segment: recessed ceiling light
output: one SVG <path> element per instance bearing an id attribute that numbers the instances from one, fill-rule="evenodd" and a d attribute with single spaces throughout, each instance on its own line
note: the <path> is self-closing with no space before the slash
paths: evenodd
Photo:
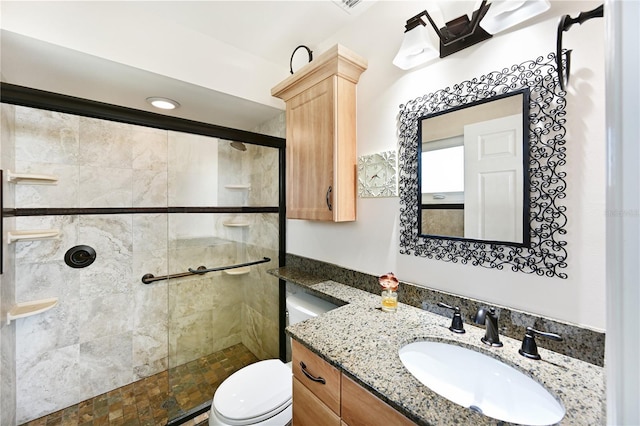
<path id="1" fill-rule="evenodd" d="M 152 105 L 157 108 L 168 110 L 174 109 L 179 107 L 180 105 L 178 102 L 167 98 L 159 97 L 150 97 L 145 100 Z"/>

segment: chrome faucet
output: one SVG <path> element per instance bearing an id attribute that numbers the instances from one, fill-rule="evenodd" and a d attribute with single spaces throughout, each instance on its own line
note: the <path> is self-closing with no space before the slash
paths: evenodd
<path id="1" fill-rule="evenodd" d="M 484 324 L 486 329 L 485 336 L 480 340 L 486 344 L 495 347 L 502 347 L 503 345 L 499 338 L 498 323 L 498 317 L 494 307 L 488 308 L 482 307 L 478 309 L 473 321 L 477 324 Z"/>

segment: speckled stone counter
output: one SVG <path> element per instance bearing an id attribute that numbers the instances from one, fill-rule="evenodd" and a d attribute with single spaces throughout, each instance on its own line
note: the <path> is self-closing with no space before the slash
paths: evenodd
<path id="1" fill-rule="evenodd" d="M 449 331 L 450 319 L 401 303 L 396 313 L 385 313 L 379 309 L 380 297 L 367 292 L 332 281 L 320 281 L 307 277 L 296 283 L 308 291 L 345 305 L 318 317 L 287 327 L 287 333 L 362 385 L 381 399 L 420 425 L 438 425 L 471 424 L 478 425 L 502 423 L 496 420 L 462 407 L 438 395 L 422 384 L 404 368 L 397 351 L 407 343 L 424 340 L 443 341 L 469 348 L 498 359 L 535 379 L 550 391 L 566 407 L 566 414 L 560 425 L 605 425 L 604 398 L 604 368 L 540 348 L 541 361 L 529 360 L 519 355 L 520 341 L 502 336 L 503 348 L 491 348 L 479 342 L 485 329 L 465 324 L 466 333 L 461 335 Z"/>

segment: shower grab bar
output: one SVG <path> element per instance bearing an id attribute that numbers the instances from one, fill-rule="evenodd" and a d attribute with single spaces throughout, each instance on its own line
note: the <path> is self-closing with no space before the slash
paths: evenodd
<path id="1" fill-rule="evenodd" d="M 193 274 L 197 274 L 201 275 L 205 274 L 209 272 L 213 272 L 239 268 L 258 264 L 265 263 L 271 261 L 271 259 L 265 256 L 262 260 L 249 262 L 245 263 L 227 266 L 213 268 L 207 269 L 201 269 L 199 268 L 195 269 L 189 268 L 188 271 Z"/>
<path id="2" fill-rule="evenodd" d="M 187 272 L 161 276 L 156 277 L 152 274 L 145 274 L 142 278 L 142 282 L 145 284 L 150 284 L 154 282 L 168 279 L 184 277 L 194 275 L 203 275 L 209 272 L 213 272 L 239 268 L 264 263 L 271 261 L 271 259 L 265 256 L 262 260 L 233 265 L 211 268 L 208 269 L 204 266 L 200 266 L 195 269 L 189 268 Z"/>

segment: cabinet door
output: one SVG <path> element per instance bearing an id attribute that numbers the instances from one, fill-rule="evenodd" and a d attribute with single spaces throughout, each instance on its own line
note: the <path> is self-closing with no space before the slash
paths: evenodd
<path id="1" fill-rule="evenodd" d="M 340 426 L 340 418 L 297 379 L 293 377 L 293 426 Z"/>
<path id="2" fill-rule="evenodd" d="M 287 145 L 286 149 L 287 159 L 287 218 L 333 221 L 333 177 L 335 126 L 334 104 L 335 100 L 334 77 L 329 77 L 291 99 L 287 104 Z"/>

